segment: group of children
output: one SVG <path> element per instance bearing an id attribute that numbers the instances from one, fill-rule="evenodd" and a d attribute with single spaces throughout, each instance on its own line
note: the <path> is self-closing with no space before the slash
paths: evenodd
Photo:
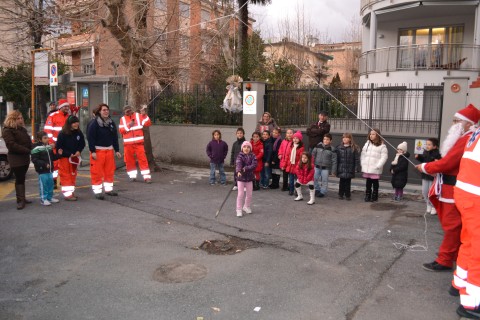
<path id="1" fill-rule="evenodd" d="M 294 201 L 303 200 L 301 186 L 307 186 L 309 191 L 308 205 L 315 204 L 315 197 L 323 198 L 327 193 L 329 176 L 339 177 L 338 199 L 351 200 L 351 181 L 362 168 L 362 177 L 366 178 L 365 202 L 374 202 L 378 200 L 379 179 L 388 158 L 387 148 L 378 129 L 370 130 L 365 145 L 361 149 L 354 141 L 351 133 L 344 133 L 340 144 L 336 147 L 332 147 L 332 135 L 328 133 L 324 135 L 323 140 L 309 152 L 304 149 L 302 132 L 288 129 L 283 140 L 280 129 L 273 129 L 272 133 L 267 130 L 253 133 L 250 141 L 245 140 L 245 130 L 239 127 L 236 132 L 236 140 L 232 147 L 230 165 L 235 167 L 233 190 L 238 190 L 236 209 L 236 215 L 241 218 L 244 212 L 251 213 L 252 191 L 263 189 L 280 189 L 280 176 L 283 176 L 282 191 L 288 191 L 289 195 L 295 195 Z M 396 154 L 390 166 L 391 182 L 395 192 L 394 201 L 401 201 L 408 176 L 408 159 L 407 142 L 403 142 L 398 145 Z M 215 169 L 219 168 L 221 185 L 226 185 L 226 176 L 224 170 L 224 161 L 228 152 L 228 145 L 222 140 L 220 130 L 215 130 L 212 134 L 212 139 L 207 146 L 207 154 L 211 162 L 210 184 L 215 184 Z M 437 138 L 428 139 L 424 154 L 415 156 L 421 162 L 429 162 L 439 158 Z M 428 191 L 433 177 L 426 175 L 422 179 L 422 190 L 427 203 L 427 212 L 435 215 L 435 210 L 428 201 Z"/>

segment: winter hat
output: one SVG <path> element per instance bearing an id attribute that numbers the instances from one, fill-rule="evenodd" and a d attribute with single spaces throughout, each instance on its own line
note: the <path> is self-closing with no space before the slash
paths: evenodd
<path id="1" fill-rule="evenodd" d="M 125 112 L 128 110 L 133 111 L 133 108 L 131 106 L 127 105 L 123 108 L 124 113 Z"/>
<path id="2" fill-rule="evenodd" d="M 454 114 L 454 118 L 455 117 L 462 120 L 467 121 L 473 124 L 477 124 L 480 119 L 480 110 L 479 110 L 472 105 L 474 104 L 469 104 L 468 106 L 460 110 L 456 113 Z"/>
<path id="3" fill-rule="evenodd" d="M 69 107 L 70 105 L 67 100 L 68 99 L 59 99 L 57 109 L 61 109 L 62 107 L 67 106 Z"/>
<path id="4" fill-rule="evenodd" d="M 78 117 L 74 116 L 69 116 L 67 120 L 68 124 L 76 123 L 80 121 L 79 120 Z"/>
<path id="5" fill-rule="evenodd" d="M 297 131 L 292 137 L 292 139 L 296 137 L 301 141 L 303 140 L 303 137 L 301 131 Z"/>
<path id="6" fill-rule="evenodd" d="M 403 152 L 407 152 L 408 148 L 407 142 L 405 141 L 401 143 L 400 143 L 397 148 L 398 149 L 402 150 Z"/>
<path id="7" fill-rule="evenodd" d="M 244 141 L 241 146 L 241 148 L 242 150 L 244 146 L 248 146 L 250 149 L 251 150 L 252 150 L 252 146 L 250 142 L 248 141 Z"/>

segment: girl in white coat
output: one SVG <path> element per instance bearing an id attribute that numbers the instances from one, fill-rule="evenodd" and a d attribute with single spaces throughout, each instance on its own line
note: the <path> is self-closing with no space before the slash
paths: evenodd
<path id="1" fill-rule="evenodd" d="M 367 141 L 362 149 L 360 160 L 361 159 L 362 175 L 366 180 L 365 202 L 374 202 L 378 200 L 379 179 L 385 164 L 388 158 L 388 151 L 386 146 L 383 142 L 379 129 L 372 129 L 369 134 Z M 372 190 L 372 185 L 373 187 L 373 193 Z"/>

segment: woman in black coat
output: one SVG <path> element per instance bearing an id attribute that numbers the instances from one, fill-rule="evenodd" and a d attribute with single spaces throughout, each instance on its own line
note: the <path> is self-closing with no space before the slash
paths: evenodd
<path id="1" fill-rule="evenodd" d="M 30 153 L 33 145 L 30 137 L 26 129 L 22 114 L 17 110 L 12 110 L 7 116 L 4 122 L 4 127 L 2 131 L 2 136 L 5 142 L 8 152 L 7 157 L 12 170 L 15 176 L 15 186 L 17 202 L 17 209 L 20 210 L 24 208 L 26 203 L 32 203 L 25 196 L 25 179 L 30 163 Z"/>

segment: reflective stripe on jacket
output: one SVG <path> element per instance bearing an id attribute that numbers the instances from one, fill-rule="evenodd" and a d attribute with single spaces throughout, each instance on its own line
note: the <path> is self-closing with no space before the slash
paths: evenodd
<path id="1" fill-rule="evenodd" d="M 143 129 L 144 126 L 150 126 L 151 122 L 148 116 L 146 115 L 143 116 L 136 112 L 130 116 L 126 116 L 126 115 L 121 118 L 119 126 L 119 130 L 123 137 L 124 144 L 134 144 L 139 143 L 143 144 L 144 140 Z M 129 126 L 131 121 L 132 119 L 134 122 L 132 126 Z"/>

